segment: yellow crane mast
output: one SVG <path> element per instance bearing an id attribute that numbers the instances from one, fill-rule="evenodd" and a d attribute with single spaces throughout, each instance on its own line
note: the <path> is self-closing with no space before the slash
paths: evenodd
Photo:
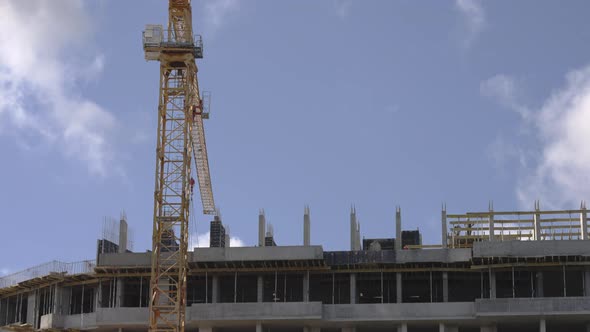
<path id="1" fill-rule="evenodd" d="M 195 60 L 204 56 L 201 36 L 194 37 L 192 29 L 192 14 L 190 0 L 169 0 L 169 20 L 167 30 L 160 25 L 148 25 L 143 33 L 143 45 L 146 60 L 160 61 L 160 78 L 155 183 L 152 258 L 151 270 L 149 331 L 183 332 L 185 323 L 188 238 L 188 231 L 190 203 L 195 182 L 191 176 L 191 158 L 195 158 L 195 163 L 204 214 L 215 214 L 215 207 L 211 184 L 203 124 L 203 119 L 209 116 L 200 94 L 197 77 L 197 68 Z"/>

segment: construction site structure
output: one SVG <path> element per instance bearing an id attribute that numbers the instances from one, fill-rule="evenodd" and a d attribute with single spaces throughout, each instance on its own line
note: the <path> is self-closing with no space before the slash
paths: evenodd
<path id="1" fill-rule="evenodd" d="M 300 245 L 282 245 L 276 229 L 266 227 L 266 215 L 261 209 L 256 228 L 253 215 L 252 235 L 258 234 L 257 246 L 235 248 L 211 231 L 210 248 L 192 248 L 187 256 L 186 331 L 205 332 L 374 332 L 389 331 L 410 332 L 533 332 L 587 332 L 590 327 L 590 242 L 588 236 L 588 219 L 585 204 L 570 210 L 542 210 L 537 201 L 531 211 L 496 211 L 490 206 L 489 211 L 452 214 L 442 207 L 440 230 L 428 229 L 429 234 L 440 234 L 440 243 L 424 245 L 420 231 L 403 229 L 401 208 L 395 208 L 395 221 L 383 222 L 379 238 L 361 237 L 356 208 L 351 211 L 350 220 L 339 222 L 344 230 L 350 221 L 350 250 L 328 251 L 318 244 L 322 236 L 311 237 L 312 221 L 310 209 L 306 206 L 302 220 L 303 240 Z M 104 332 L 146 331 L 148 327 L 152 252 L 130 252 L 126 245 L 127 223 L 121 222 L 119 233 L 98 241 L 97 260 L 72 263 L 53 262 L 0 278 L 0 331 L 49 330 L 54 331 L 92 330 Z M 228 229 L 217 216 L 210 225 L 212 229 Z M 340 236 L 348 241 L 348 234 L 333 233 L 327 236 Z M 100 251 L 101 246 L 113 249 Z"/>
<path id="2" fill-rule="evenodd" d="M 207 118 L 208 114 L 200 95 L 197 73 L 196 59 L 203 58 L 203 49 L 202 38 L 193 36 L 191 0 L 169 0 L 168 17 L 168 27 L 165 31 L 161 25 L 148 25 L 143 34 L 143 45 L 146 60 L 160 61 L 160 78 L 156 159 L 156 168 L 154 201 L 153 240 L 151 263 L 149 309 L 149 330 L 153 332 L 183 332 L 185 324 L 186 300 L 186 285 L 188 262 L 188 230 L 191 202 L 195 181 L 191 176 L 191 157 L 195 161 L 198 182 L 204 214 L 215 214 L 215 206 L 212 192 L 203 124 L 203 118 Z"/>

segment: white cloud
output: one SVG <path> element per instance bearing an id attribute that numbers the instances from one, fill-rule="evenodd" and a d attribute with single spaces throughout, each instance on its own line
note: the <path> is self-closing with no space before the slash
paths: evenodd
<path id="1" fill-rule="evenodd" d="M 213 34 L 226 23 L 228 16 L 239 9 L 239 0 L 209 0 L 204 2 L 204 10 L 205 32 L 206 35 L 211 35 Z"/>
<path id="2" fill-rule="evenodd" d="M 520 182 L 517 193 L 520 200 L 530 202 L 535 198 L 539 198 L 547 204 L 549 208 L 579 203 L 580 200 L 590 198 L 590 167 L 590 150 L 588 146 L 590 139 L 590 66 L 567 73 L 565 86 L 553 93 L 544 103 L 536 117 L 536 124 L 539 134 L 539 140 L 541 145 L 539 161 L 534 170 Z"/>
<path id="3" fill-rule="evenodd" d="M 497 95 L 499 102 L 522 115 L 524 120 L 522 124 L 534 133 L 534 144 L 528 147 L 518 147 L 519 150 L 530 150 L 535 151 L 536 158 L 527 159 L 527 163 L 521 165 L 524 171 L 517 182 L 516 193 L 519 200 L 523 206 L 530 206 L 534 200 L 540 199 L 544 207 L 555 208 L 577 207 L 580 201 L 590 198 L 590 186 L 586 185 L 590 182 L 590 150 L 587 146 L 590 141 L 590 66 L 570 72 L 566 76 L 566 82 L 564 86 L 556 90 L 546 99 L 538 110 L 528 111 L 523 115 L 521 110 L 528 108 L 518 103 L 515 98 L 509 99 L 509 104 L 503 98 L 514 94 L 501 94 Z"/>
<path id="4" fill-rule="evenodd" d="M 468 45 L 478 36 L 484 27 L 486 23 L 486 19 L 485 12 L 482 5 L 481 0 L 455 0 L 455 6 L 460 12 L 463 16 L 466 22 L 467 28 L 467 35 L 464 42 Z"/>
<path id="5" fill-rule="evenodd" d="M 352 4 L 352 0 L 333 0 L 333 5 L 336 15 L 342 19 L 343 19 L 349 16 L 351 11 Z"/>
<path id="6" fill-rule="evenodd" d="M 529 118 L 530 114 L 530 111 L 520 103 L 520 92 L 515 79 L 510 76 L 502 74 L 498 74 L 480 83 L 480 93 L 485 96 L 496 99 L 502 106 L 509 108 L 515 111 L 525 119 Z"/>
<path id="7" fill-rule="evenodd" d="M 105 175 L 113 156 L 107 135 L 117 125 L 114 116 L 96 103 L 80 95 L 79 84 L 97 78 L 104 66 L 104 57 L 100 54 L 88 55 L 82 51 L 90 49 L 89 45 L 92 35 L 92 20 L 82 0 L 60 1 L 27 1 L 9 0 L 0 3 L 0 84 L 0 133 L 15 139 L 20 146 L 27 147 L 45 145 L 57 148 L 66 156 L 86 163 L 89 170 L 92 174 Z"/>
<path id="8" fill-rule="evenodd" d="M 188 249 L 190 250 L 193 248 L 204 248 L 209 247 L 210 241 L 210 232 L 200 234 L 193 234 L 190 236 Z M 244 242 L 239 238 L 234 236 L 230 236 L 230 247 L 242 247 L 246 246 Z"/>

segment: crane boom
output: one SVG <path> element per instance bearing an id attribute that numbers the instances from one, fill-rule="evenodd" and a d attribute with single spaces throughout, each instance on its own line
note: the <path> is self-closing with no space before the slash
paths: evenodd
<path id="1" fill-rule="evenodd" d="M 183 332 L 185 325 L 186 299 L 186 281 L 188 265 L 188 230 L 190 207 L 194 182 L 191 176 L 191 160 L 194 156 L 204 214 L 215 214 L 203 123 L 203 119 L 209 116 L 204 112 L 198 85 L 196 59 L 203 56 L 202 42 L 200 37 L 194 38 L 192 28 L 192 14 L 190 0 L 169 0 L 169 14 L 168 29 L 164 30 L 161 25 L 148 25 L 143 34 L 143 44 L 146 60 L 160 61 L 160 79 L 156 157 L 156 165 L 150 294 L 149 331 L 154 332 Z"/>

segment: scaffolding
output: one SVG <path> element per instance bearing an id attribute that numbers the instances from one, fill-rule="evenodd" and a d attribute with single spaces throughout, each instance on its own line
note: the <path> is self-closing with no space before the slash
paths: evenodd
<path id="1" fill-rule="evenodd" d="M 507 241 L 554 240 L 588 240 L 588 220 L 585 202 L 576 210 L 540 210 L 539 203 L 535 201 L 535 209 L 531 211 L 494 211 L 492 207 L 486 212 L 468 212 L 464 214 L 450 214 L 446 215 L 449 227 L 447 235 L 449 244 L 453 248 L 471 248 L 474 242 L 491 241 Z"/>

